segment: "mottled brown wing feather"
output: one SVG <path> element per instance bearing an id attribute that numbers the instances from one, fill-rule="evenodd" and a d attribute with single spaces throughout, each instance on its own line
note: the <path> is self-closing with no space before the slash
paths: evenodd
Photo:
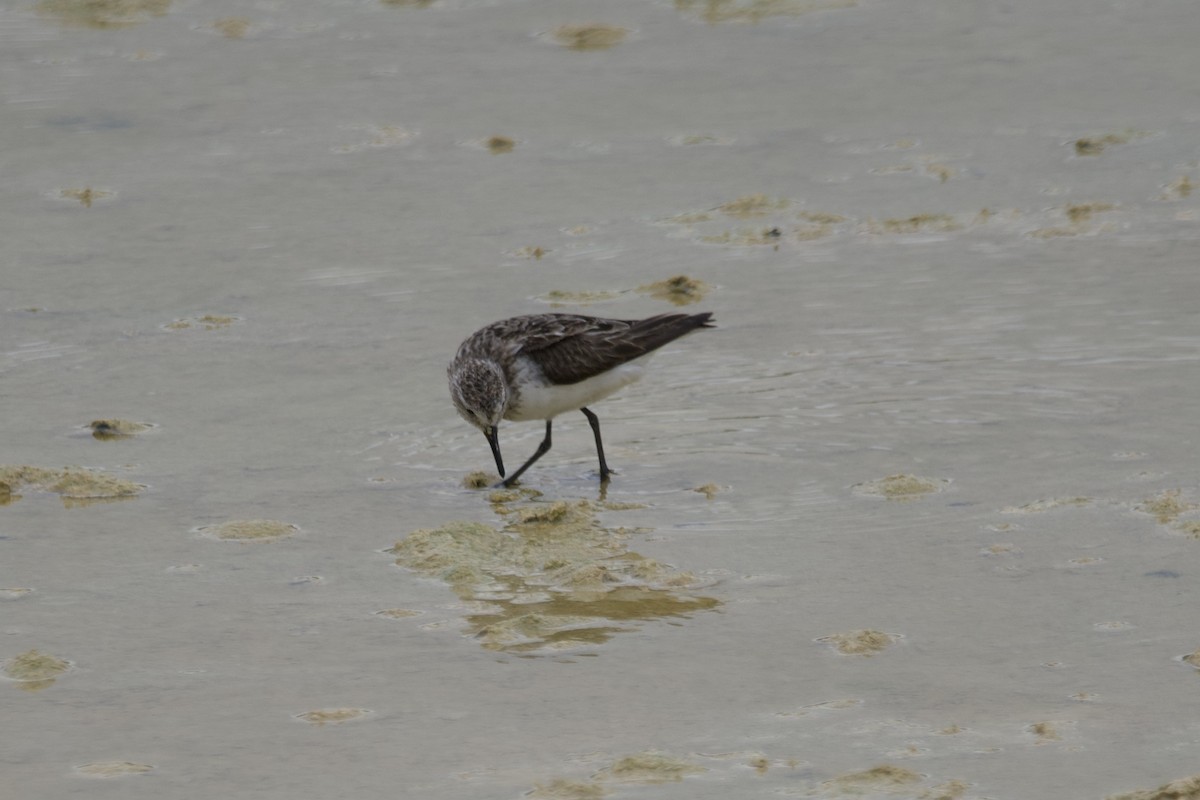
<path id="1" fill-rule="evenodd" d="M 639 321 L 608 320 L 582 317 L 574 318 L 588 323 L 581 327 L 574 324 L 563 326 L 573 332 L 531 347 L 527 343 L 521 352 L 536 362 L 548 380 L 558 384 L 572 384 L 590 378 L 648 353 L 699 327 L 710 327 L 711 312 L 693 315 L 666 314 Z"/>

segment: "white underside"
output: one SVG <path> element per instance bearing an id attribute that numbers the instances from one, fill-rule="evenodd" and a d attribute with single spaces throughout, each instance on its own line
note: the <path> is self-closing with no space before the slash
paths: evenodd
<path id="1" fill-rule="evenodd" d="M 589 379 L 571 385 L 547 385 L 544 378 L 536 368 L 526 361 L 518 364 L 518 379 L 521 383 L 519 407 L 511 408 L 504 418 L 514 421 L 551 419 L 561 413 L 578 410 L 610 395 L 642 377 L 647 355 Z"/>

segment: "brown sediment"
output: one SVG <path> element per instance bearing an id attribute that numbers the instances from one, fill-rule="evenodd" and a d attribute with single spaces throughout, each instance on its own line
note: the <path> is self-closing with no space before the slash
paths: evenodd
<path id="1" fill-rule="evenodd" d="M 647 751 L 622 758 L 592 776 L 598 780 L 629 783 L 654 784 L 681 781 L 686 775 L 707 772 L 705 768 L 682 759 L 654 751 Z"/>
<path id="2" fill-rule="evenodd" d="M 1200 668 L 1200 647 L 1197 650 L 1190 654 L 1182 657 L 1183 661 L 1190 664 L 1195 667 Z"/>
<path id="3" fill-rule="evenodd" d="M 676 305 L 685 305 L 698 302 L 706 295 L 710 288 L 705 282 L 683 275 L 678 275 L 667 279 L 653 283 L 640 286 L 636 289 L 639 293 L 648 294 L 654 298 L 666 300 Z"/>
<path id="4" fill-rule="evenodd" d="M 268 541 L 291 535 L 300 529 L 296 526 L 288 523 L 273 520 L 263 519 L 230 521 L 214 526 L 201 527 L 200 531 L 220 540 L 247 541 Z"/>
<path id="5" fill-rule="evenodd" d="M 295 718 L 319 726 L 327 724 L 339 724 L 353 720 L 359 719 L 372 712 L 368 709 L 356 708 L 330 708 L 315 710 L 296 715 Z"/>
<path id="6" fill-rule="evenodd" d="M 499 135 L 493 135 L 485 141 L 485 145 L 492 154 L 499 154 L 510 153 L 515 149 L 516 141 L 510 137 Z"/>
<path id="7" fill-rule="evenodd" d="M 867 629 L 869 630 L 859 630 L 822 637 L 818 641 L 833 645 L 839 653 L 846 655 L 858 655 L 870 657 L 881 652 L 893 643 L 898 637 L 894 635 Z"/>
<path id="8" fill-rule="evenodd" d="M 755 769 L 758 774 L 763 775 L 768 772 L 770 765 L 770 760 L 766 757 L 761 755 L 750 758 L 749 765 Z"/>
<path id="9" fill-rule="evenodd" d="M 611 48 L 625 39 L 629 31 L 625 28 L 596 23 L 563 25 L 553 31 L 553 35 L 560 44 L 569 49 L 578 50 L 595 50 Z"/>
<path id="10" fill-rule="evenodd" d="M 703 494 L 710 500 L 714 498 L 716 494 L 720 491 L 720 487 L 713 483 L 709 483 L 695 488 L 692 491 Z"/>
<path id="11" fill-rule="evenodd" d="M 172 0 L 39 0 L 34 8 L 42 16 L 54 18 L 63 23 L 101 29 L 125 27 L 144 22 L 150 17 L 166 14 Z"/>
<path id="12" fill-rule="evenodd" d="M 502 529 L 474 522 L 452 522 L 436 529 L 418 530 L 391 549 L 398 565 L 445 580 L 463 601 L 487 601 L 488 607 L 467 616 L 468 631 L 487 649 L 515 652 L 562 649 L 601 643 L 638 621 L 685 616 L 720 605 L 717 599 L 693 595 L 686 591 L 697 583 L 695 576 L 627 550 L 628 532 L 600 525 L 597 512 L 620 508 L 584 501 L 539 502 L 523 489 L 494 491 L 488 496 L 494 510 L 508 520 Z"/>
<path id="13" fill-rule="evenodd" d="M 1179 779 L 1150 790 L 1141 790 L 1115 795 L 1110 795 L 1106 800 L 1200 800 L 1200 773 L 1186 778 Z"/>
<path id="14" fill-rule="evenodd" d="M 883 497 L 890 500 L 909 500 L 918 498 L 931 493 L 939 492 L 949 484 L 949 480 L 928 478 L 905 474 L 897 474 L 855 485 L 850 488 L 857 494 Z"/>

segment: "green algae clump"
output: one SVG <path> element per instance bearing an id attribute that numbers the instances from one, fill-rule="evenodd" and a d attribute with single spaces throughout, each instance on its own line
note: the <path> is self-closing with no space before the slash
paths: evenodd
<path id="1" fill-rule="evenodd" d="M 630 783 L 655 784 L 681 781 L 685 775 L 707 772 L 705 768 L 675 757 L 653 751 L 646 751 L 640 753 L 624 757 L 597 773 L 594 777 L 603 780 Z"/>
<path id="2" fill-rule="evenodd" d="M 1186 778 L 1179 779 L 1150 790 L 1141 790 L 1115 795 L 1110 795 L 1106 800 L 1200 800 L 1200 773 Z"/>
<path id="3" fill-rule="evenodd" d="M 291 535 L 300 529 L 296 525 L 274 520 L 258 519 L 256 520 L 238 520 L 226 522 L 219 525 L 200 529 L 220 540 L 249 541 L 263 541 L 276 539 Z"/>
<path id="4" fill-rule="evenodd" d="M 618 632 L 628 630 L 630 621 L 680 617 L 719 606 L 717 599 L 691 595 L 686 590 L 696 584 L 695 576 L 627 550 L 628 531 L 601 526 L 596 515 L 607 506 L 583 500 L 542 502 L 517 490 L 492 492 L 492 509 L 507 520 L 502 530 L 477 522 L 453 521 L 434 529 L 416 530 L 389 550 L 396 558 L 397 565 L 441 579 L 468 605 L 467 631 L 486 649 L 518 653 L 536 650 L 551 651 L 602 643 Z"/>
<path id="5" fill-rule="evenodd" d="M 52 680 L 68 670 L 70 665 L 67 661 L 48 654 L 41 653 L 34 648 L 10 659 L 4 666 L 4 672 L 11 679 L 24 682 L 38 682 Z"/>
<path id="6" fill-rule="evenodd" d="M 944 479 L 934 479 L 905 474 L 894 474 L 884 478 L 855 485 L 851 489 L 860 495 L 877 496 L 892 500 L 909 500 L 918 498 L 928 494 L 941 491 L 949 482 Z"/>
<path id="7" fill-rule="evenodd" d="M 832 635 L 817 640 L 833 645 L 839 653 L 846 655 L 858 655 L 870 657 L 881 652 L 889 646 L 898 638 L 894 635 L 867 629 Z"/>
<path id="8" fill-rule="evenodd" d="M 638 287 L 637 291 L 651 296 L 657 299 L 667 300 L 675 305 L 686 305 L 700 301 L 708 292 L 710 287 L 705 282 L 683 275 L 678 275 L 667 279 Z"/>
<path id="9" fill-rule="evenodd" d="M 80 505 L 90 501 L 130 498 L 136 496 L 144 486 L 97 470 L 80 467 L 66 467 L 61 469 L 36 467 L 25 465 L 0 466 L 0 483 L 8 486 L 10 494 L 15 495 L 20 488 L 29 487 L 60 494 L 67 505 Z"/>
<path id="10" fill-rule="evenodd" d="M 40 0 L 35 6 L 36 11 L 43 16 L 57 18 L 61 23 L 101 29 L 126 27 L 145 22 L 148 17 L 165 15 L 172 0 Z"/>
<path id="11" fill-rule="evenodd" d="M 624 28 L 595 23 L 563 25 L 553 31 L 553 36 L 560 44 L 569 49 L 576 50 L 597 50 L 610 48 L 624 40 L 629 31 Z"/>

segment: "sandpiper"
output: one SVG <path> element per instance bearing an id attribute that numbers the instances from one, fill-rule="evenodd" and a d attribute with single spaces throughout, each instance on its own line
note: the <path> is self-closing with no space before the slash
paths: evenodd
<path id="1" fill-rule="evenodd" d="M 462 343 L 448 369 L 451 398 L 459 414 L 486 434 L 504 487 L 509 486 L 550 449 L 552 419 L 561 413 L 578 409 L 587 417 L 594 434 L 602 483 L 609 480 L 610 471 L 604 456 L 598 419 L 588 406 L 642 377 L 646 361 L 654 350 L 696 329 L 712 327 L 711 312 L 662 314 L 642 320 L 620 320 L 561 313 L 526 315 L 499 321 L 478 330 Z M 546 420 L 545 437 L 531 457 L 506 479 L 498 439 L 498 425 L 502 419 L 513 421 Z"/>

